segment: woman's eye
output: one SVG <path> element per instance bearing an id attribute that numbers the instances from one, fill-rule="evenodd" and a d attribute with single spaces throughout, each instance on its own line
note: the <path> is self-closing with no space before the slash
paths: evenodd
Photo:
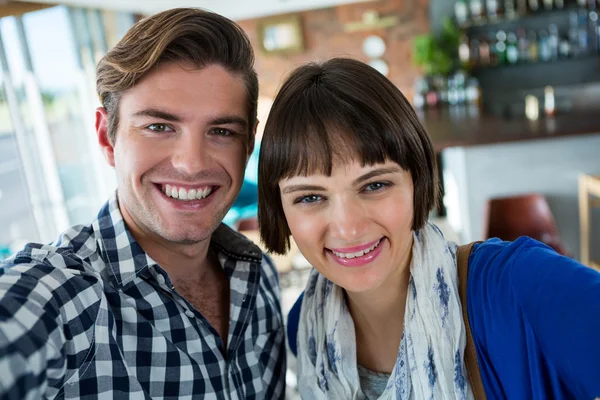
<path id="1" fill-rule="evenodd" d="M 370 192 L 377 191 L 383 189 L 388 186 L 389 186 L 389 184 L 382 182 L 374 182 L 366 185 L 364 189 L 365 191 Z"/>
<path id="2" fill-rule="evenodd" d="M 304 196 L 297 198 L 294 202 L 295 204 L 302 203 L 307 204 L 314 203 L 320 200 L 321 200 L 321 196 L 317 195 L 306 195 L 308 196 Z"/>
<path id="3" fill-rule="evenodd" d="M 169 132 L 174 130 L 169 126 L 170 125 L 159 123 L 154 123 L 156 124 L 151 124 L 147 126 L 147 130 L 148 129 L 154 132 Z"/>

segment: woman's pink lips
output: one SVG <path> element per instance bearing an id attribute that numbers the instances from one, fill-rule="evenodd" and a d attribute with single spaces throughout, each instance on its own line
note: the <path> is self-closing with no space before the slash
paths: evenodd
<path id="1" fill-rule="evenodd" d="M 383 239 L 381 237 L 380 239 L 364 244 L 356 246 L 344 248 L 329 248 L 329 250 L 334 251 L 340 253 L 352 253 L 365 250 L 368 249 L 378 243 L 378 242 Z"/>
<path id="2" fill-rule="evenodd" d="M 331 257 L 339 264 L 345 267 L 361 267 L 366 265 L 373 261 L 381 252 L 385 241 L 382 238 L 381 241 L 375 249 L 364 255 L 359 257 L 349 258 L 344 258 L 336 256 L 331 250 L 326 253 Z M 378 241 L 374 241 L 368 248 Z"/>

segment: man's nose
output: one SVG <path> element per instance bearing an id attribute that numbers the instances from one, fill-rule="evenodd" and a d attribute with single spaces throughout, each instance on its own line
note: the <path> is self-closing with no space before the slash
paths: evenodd
<path id="1" fill-rule="evenodd" d="M 174 153 L 172 157 L 172 164 L 177 170 L 190 175 L 194 175 L 210 166 L 211 160 L 210 150 L 208 147 L 203 135 L 198 133 L 184 133 L 179 139 L 174 150 Z"/>

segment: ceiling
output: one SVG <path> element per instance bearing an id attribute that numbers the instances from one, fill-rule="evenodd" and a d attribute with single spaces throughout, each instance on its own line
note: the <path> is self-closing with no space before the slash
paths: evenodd
<path id="1" fill-rule="evenodd" d="M 25 2 L 48 3 L 56 4 L 57 3 L 83 7 L 128 11 L 148 15 L 170 8 L 181 7 L 198 7 L 205 8 L 235 20 L 240 20 L 312 9 L 325 8 L 344 4 L 373 1 L 377 0 L 18 0 Z"/>

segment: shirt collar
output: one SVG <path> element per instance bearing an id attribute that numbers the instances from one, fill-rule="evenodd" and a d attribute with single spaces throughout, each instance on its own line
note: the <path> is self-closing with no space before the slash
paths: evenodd
<path id="1" fill-rule="evenodd" d="M 124 287 L 133 282 L 135 278 L 157 264 L 143 249 L 135 239 L 127 227 L 119 208 L 116 190 L 99 212 L 97 218 L 92 224 L 98 236 L 98 245 L 101 250 L 100 256 L 108 267 L 107 272 L 110 278 L 119 286 Z M 212 235 L 211 244 L 217 250 L 234 259 L 259 263 L 261 262 L 262 252 L 258 246 L 244 236 L 221 223 Z"/>

